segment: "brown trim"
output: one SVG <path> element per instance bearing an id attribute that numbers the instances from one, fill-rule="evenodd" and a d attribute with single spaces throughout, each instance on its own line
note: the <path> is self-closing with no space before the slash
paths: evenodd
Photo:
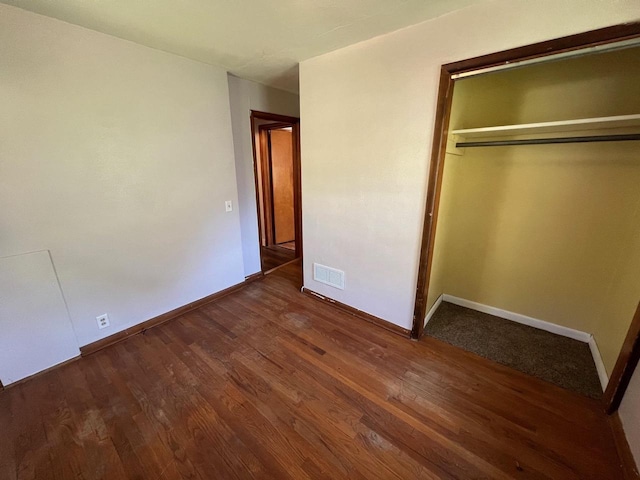
<path id="1" fill-rule="evenodd" d="M 443 65 L 441 70 L 430 164 L 425 213 L 422 236 L 413 323 L 411 334 L 412 338 L 419 338 L 423 333 L 427 304 L 429 281 L 436 231 L 439 202 L 446 151 L 446 145 L 453 93 L 454 83 L 452 75 L 465 72 L 581 49 L 640 37 L 640 22 L 633 22 L 609 27 L 551 40 Z M 640 357 L 640 315 L 637 311 L 604 396 L 607 413 L 612 413 L 618 408 Z"/>
<path id="2" fill-rule="evenodd" d="M 610 414 L 617 411 L 640 358 L 640 303 L 639 303 L 626 336 L 625 340 L 606 388 L 603 399 L 605 404 L 606 411 Z"/>
<path id="3" fill-rule="evenodd" d="M 271 130 L 274 129 L 282 129 L 292 127 L 292 123 L 290 122 L 280 122 L 276 123 L 270 123 L 262 125 L 261 126 L 261 127 L 265 127 Z"/>
<path id="4" fill-rule="evenodd" d="M 102 339 L 84 346 L 80 348 L 81 356 L 86 356 L 92 354 L 109 346 L 120 342 L 130 337 L 167 322 L 177 317 L 230 294 L 242 288 L 253 281 L 260 280 L 264 275 L 260 272 L 249 276 L 242 282 L 210 295 L 185 305 L 138 324 L 130 328 L 114 334 Z"/>
<path id="5" fill-rule="evenodd" d="M 281 122 L 285 124 L 293 124 L 297 123 L 301 120 L 297 117 L 295 117 L 265 112 L 255 110 L 251 110 L 251 116 L 255 118 L 266 120 L 270 120 L 278 122 Z M 285 125 L 283 126 L 289 126 Z"/>
<path id="6" fill-rule="evenodd" d="M 261 271 L 255 273 L 245 277 L 245 283 L 250 283 L 254 281 L 262 279 L 264 277 L 264 273 Z"/>
<path id="7" fill-rule="evenodd" d="M 618 411 L 609 416 L 609 423 L 611 428 L 624 475 L 624 480 L 640 480 L 640 474 L 629 446 Z"/>
<path id="8" fill-rule="evenodd" d="M 409 338 L 411 331 L 380 318 L 372 315 L 350 306 L 315 292 L 305 287 L 302 287 L 301 292 L 306 295 L 324 302 L 337 308 L 358 318 L 366 321 L 398 335 Z"/>
<path id="9" fill-rule="evenodd" d="M 427 297 L 434 249 L 436 228 L 444 164 L 446 153 L 446 146 L 454 83 L 450 75 L 443 66 L 440 76 L 440 82 L 437 100 L 436 113 L 433 141 L 433 150 L 429 172 L 427 195 L 427 199 L 421 244 L 420 258 L 413 323 L 411 334 L 412 338 L 418 339 L 422 336 L 424 328 L 424 321 L 427 310 Z"/>
<path id="10" fill-rule="evenodd" d="M 44 370 L 35 373 L 29 376 L 7 385 L 3 387 L 3 390 L 12 388 L 19 385 L 24 383 L 30 380 L 45 374 L 60 367 L 67 365 L 76 361 L 80 359 L 81 355 L 76 356 L 63 362 L 59 363 Z"/>
<path id="11" fill-rule="evenodd" d="M 258 170 L 259 166 L 258 164 L 257 149 L 255 140 L 256 132 L 254 116 L 252 112 L 250 118 L 251 139 L 253 160 L 254 185 L 256 201 L 256 211 L 258 227 L 259 248 L 262 248 L 262 221 L 260 207 L 261 202 L 258 175 Z"/>
<path id="12" fill-rule="evenodd" d="M 272 177 L 271 158 L 271 143 L 268 125 L 259 126 L 260 156 L 260 163 L 262 186 L 262 204 L 264 219 L 264 230 L 265 236 L 264 240 L 265 246 L 275 245 L 274 222 Z"/>
<path id="13" fill-rule="evenodd" d="M 444 69 L 451 74 L 455 74 L 517 62 L 581 49 L 635 38 L 640 36 L 640 22 L 631 22 L 623 24 L 612 26 L 529 45 L 451 63 L 444 65 Z"/>
<path id="14" fill-rule="evenodd" d="M 295 222 L 294 228 L 295 230 L 295 255 L 298 259 L 303 257 L 303 243 L 302 220 L 302 201 L 301 166 L 301 153 L 300 130 L 300 123 L 299 121 L 293 125 L 293 134 L 294 148 L 293 152 L 294 158 L 294 200 Z"/>

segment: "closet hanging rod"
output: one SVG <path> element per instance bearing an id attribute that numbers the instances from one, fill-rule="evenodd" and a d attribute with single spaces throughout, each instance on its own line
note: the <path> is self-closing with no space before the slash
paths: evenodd
<path id="1" fill-rule="evenodd" d="M 528 139 L 514 140 L 500 140 L 482 141 L 460 142 L 456 142 L 456 148 L 469 147 L 511 146 L 524 145 L 558 144 L 573 143 L 587 143 L 598 142 L 621 141 L 635 141 L 640 140 L 640 133 L 636 134 L 605 135 L 589 136 L 567 137 Z"/>

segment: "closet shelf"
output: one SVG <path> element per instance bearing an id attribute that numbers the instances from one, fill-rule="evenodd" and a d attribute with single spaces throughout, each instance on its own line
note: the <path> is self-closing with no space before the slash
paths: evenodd
<path id="1" fill-rule="evenodd" d="M 508 125 L 454 130 L 449 133 L 456 135 L 465 139 L 501 137 L 515 135 L 524 135 L 549 133 L 609 129 L 615 129 L 640 127 L 640 114 L 578 119 L 537 123 Z"/>

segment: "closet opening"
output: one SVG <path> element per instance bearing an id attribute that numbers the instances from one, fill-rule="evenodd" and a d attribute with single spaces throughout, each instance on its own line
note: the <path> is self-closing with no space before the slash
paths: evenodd
<path id="1" fill-rule="evenodd" d="M 412 338 L 420 338 L 423 333 L 588 396 L 602 399 L 609 414 L 616 411 L 640 355 L 640 281 L 634 273 L 640 268 L 640 86 L 640 23 L 615 26 L 442 66 L 418 277 Z"/>
<path id="2" fill-rule="evenodd" d="M 281 267 L 300 260 L 302 255 L 300 183 L 299 118 L 252 111 L 251 115 L 252 135 L 254 154 L 254 175 L 256 182 L 256 197 L 259 232 L 259 243 L 262 273 L 267 274 Z"/>

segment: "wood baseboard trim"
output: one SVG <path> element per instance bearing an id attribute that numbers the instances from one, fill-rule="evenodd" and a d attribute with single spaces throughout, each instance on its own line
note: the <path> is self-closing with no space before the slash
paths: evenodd
<path id="1" fill-rule="evenodd" d="M 245 277 L 245 279 L 244 283 L 246 284 L 264 278 L 264 273 L 261 271 L 255 273 Z"/>
<path id="2" fill-rule="evenodd" d="M 323 295 L 317 293 L 305 287 L 301 287 L 301 292 L 310 297 L 324 302 L 358 318 L 366 321 L 393 333 L 397 334 L 406 338 L 410 338 L 411 331 L 380 318 L 372 315 Z"/>
<path id="3" fill-rule="evenodd" d="M 609 423 L 612 430 L 616 447 L 620 460 L 624 475 L 624 480 L 640 480 L 640 474 L 637 467 L 632 453 L 629 446 L 624 430 L 622 422 L 617 411 L 609 416 Z"/>
<path id="4" fill-rule="evenodd" d="M 251 282 L 262 279 L 264 276 L 263 272 L 259 272 L 250 275 L 242 282 L 210 295 L 185 305 L 138 324 L 134 326 L 92 343 L 86 345 L 80 348 L 81 356 L 84 357 L 117 343 L 137 334 L 142 333 L 150 328 L 163 324 L 177 317 L 230 294 L 242 288 Z"/>
<path id="5" fill-rule="evenodd" d="M 58 368 L 74 362 L 80 359 L 81 355 L 76 356 L 57 364 L 43 370 L 11 383 L 3 386 L 2 390 L 7 390 L 14 387 L 24 383 L 34 378 L 38 377 Z M 2 384 L 0 381 L 0 387 Z"/>

